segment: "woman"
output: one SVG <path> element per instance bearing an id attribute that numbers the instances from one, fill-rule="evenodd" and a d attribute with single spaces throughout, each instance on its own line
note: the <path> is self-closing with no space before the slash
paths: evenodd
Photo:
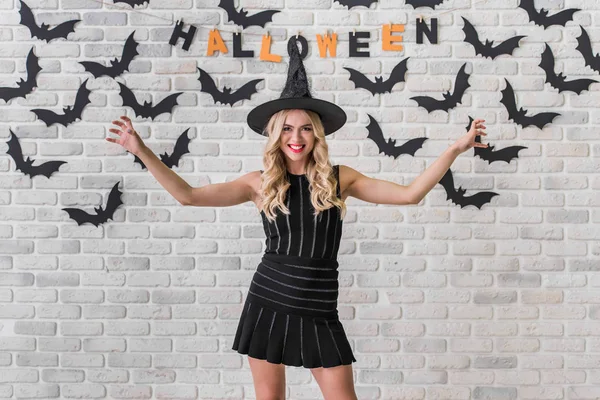
<path id="1" fill-rule="evenodd" d="M 439 181 L 459 154 L 473 147 L 488 147 L 474 141 L 477 134 L 485 135 L 483 120 L 475 120 L 469 132 L 453 144 L 422 174 L 408 186 L 367 177 L 346 165 L 331 166 L 325 137 L 339 129 L 346 121 L 346 115 L 337 105 L 313 98 L 310 94 L 304 68 L 294 41 L 290 40 L 288 80 L 280 98 L 258 106 L 248 114 L 248 123 L 254 131 L 268 137 L 263 161 L 265 170 L 251 172 L 233 181 L 193 188 L 164 164 L 144 145 L 127 117 L 121 116 L 122 121 L 113 121 L 120 129 L 109 129 L 120 137 L 105 139 L 120 145 L 140 158 L 155 177 L 182 205 L 207 206 L 233 206 L 252 200 L 260 212 L 266 237 L 266 251 L 253 277 L 241 314 L 233 345 L 234 350 L 247 355 L 253 378 L 257 399 L 285 399 L 285 365 L 310 368 L 326 400 L 357 400 L 353 382 L 352 362 L 356 361 L 337 314 L 338 274 L 337 252 L 342 233 L 342 221 L 346 210 L 344 200 L 350 196 L 377 204 L 417 204 Z"/>

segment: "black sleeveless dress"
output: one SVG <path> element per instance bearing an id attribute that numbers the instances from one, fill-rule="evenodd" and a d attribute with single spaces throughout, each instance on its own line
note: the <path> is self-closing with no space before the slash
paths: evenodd
<path id="1" fill-rule="evenodd" d="M 309 184 L 305 175 L 293 175 L 288 172 L 287 176 L 291 184 L 286 194 L 286 205 L 292 214 L 286 215 L 279 212 L 275 222 L 270 222 L 261 210 L 261 215 L 266 237 L 266 250 L 252 280 L 240 318 L 232 348 L 239 353 L 273 363 L 306 368 L 331 367 L 350 364 L 356 361 L 341 323 L 338 318 L 337 306 L 338 290 L 338 269 L 337 254 L 342 233 L 342 222 L 339 208 L 333 207 L 321 213 L 315 222 L 309 194 Z M 337 195 L 340 199 L 339 168 L 337 164 L 334 168 L 337 180 Z"/>

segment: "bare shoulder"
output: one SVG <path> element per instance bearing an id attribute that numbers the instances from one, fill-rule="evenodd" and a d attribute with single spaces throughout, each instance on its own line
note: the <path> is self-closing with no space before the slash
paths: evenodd
<path id="1" fill-rule="evenodd" d="M 339 172 L 340 188 L 342 199 L 344 202 L 348 196 L 349 197 L 350 193 L 350 189 L 353 182 L 362 174 L 354 169 L 348 166 L 340 164 L 339 167 Z"/>
<path id="2" fill-rule="evenodd" d="M 251 189 L 251 201 L 254 202 L 260 212 L 262 206 L 260 203 L 259 193 L 261 184 L 261 176 L 262 172 L 259 170 L 253 171 L 243 176 L 245 177 Z"/>

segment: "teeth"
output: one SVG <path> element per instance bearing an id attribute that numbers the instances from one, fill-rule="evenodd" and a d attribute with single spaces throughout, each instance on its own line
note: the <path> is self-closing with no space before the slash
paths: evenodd
<path id="1" fill-rule="evenodd" d="M 294 145 L 288 145 L 292 148 L 296 150 L 300 149 L 305 146 L 303 145 L 298 146 Z"/>

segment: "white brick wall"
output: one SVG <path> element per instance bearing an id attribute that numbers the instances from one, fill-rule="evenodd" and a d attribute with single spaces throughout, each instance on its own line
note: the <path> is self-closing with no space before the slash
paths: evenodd
<path id="1" fill-rule="evenodd" d="M 527 146 L 516 161 L 488 164 L 466 151 L 452 165 L 456 183 L 474 190 L 494 190 L 500 195 L 480 210 L 451 205 L 439 184 L 418 206 L 373 205 L 350 197 L 340 250 L 340 314 L 358 362 L 353 365 L 357 391 L 360 399 L 600 399 L 600 278 L 600 236 L 599 163 L 600 84 L 579 96 L 550 88 L 537 64 L 546 41 L 557 56 L 557 69 L 571 78 L 598 78 L 575 49 L 580 23 L 590 33 L 596 52 L 600 52 L 600 0 L 535 0 L 536 8 L 582 7 L 567 27 L 544 28 L 531 24 L 516 0 L 449 0 L 437 10 L 414 9 L 397 0 L 381 0 L 375 5 L 348 10 L 332 0 L 242 0 L 238 4 L 253 13 L 260 8 L 282 9 L 268 26 L 273 39 L 272 53 L 284 55 L 287 38 L 301 29 L 312 49 L 305 62 L 316 97 L 336 102 L 348 112 L 348 124 L 328 140 L 333 164 L 347 164 L 372 177 L 408 184 L 435 160 L 447 146 L 463 134 L 469 115 L 487 119 L 487 141 L 499 148 L 517 144 Z M 82 19 L 69 39 L 47 43 L 33 38 L 19 22 L 18 1 L 0 0 L 0 86 L 12 86 L 25 72 L 25 57 L 33 45 L 43 67 L 37 92 L 0 106 L 0 153 L 6 152 L 10 128 L 20 137 L 24 153 L 38 160 L 61 159 L 69 162 L 50 178 L 24 176 L 6 154 L 0 161 L 0 398 L 197 399 L 255 399 L 247 358 L 230 350 L 246 291 L 264 248 L 264 232 L 252 203 L 229 208 L 184 208 L 117 146 L 104 141 L 112 120 L 124 113 L 115 81 L 107 77 L 95 79 L 83 71 L 77 61 L 120 57 L 122 43 L 134 29 L 140 55 L 119 80 L 154 101 L 176 91 L 184 91 L 173 114 L 134 124 L 155 153 L 169 151 L 181 132 L 190 127 L 190 151 L 175 169 L 194 187 L 233 179 L 245 172 L 260 169 L 264 140 L 245 126 L 246 113 L 254 106 L 278 96 L 285 81 L 286 64 L 259 61 L 260 36 L 245 35 L 243 49 L 255 51 L 255 58 L 233 58 L 231 35 L 222 31 L 230 53 L 206 58 L 207 29 L 200 28 L 188 52 L 168 44 L 174 19 L 233 30 L 217 0 L 159 0 L 133 12 L 87 0 L 27 0 L 39 22 L 57 23 L 72 18 Z M 217 77 L 219 85 L 237 86 L 250 79 L 267 78 L 252 99 L 231 107 L 213 104 L 211 96 L 198 90 L 197 65 Z M 411 56 L 406 84 L 398 84 L 392 93 L 377 96 L 355 89 L 343 67 L 358 67 L 372 76 L 386 75 L 405 56 Z M 563 115 L 543 131 L 515 126 L 499 102 L 506 77 L 511 81 L 521 106 L 536 111 L 557 111 Z M 425 92 L 433 96 L 452 88 L 456 71 L 468 61 L 471 87 L 456 110 L 428 114 L 409 98 Z M 88 77 L 92 103 L 79 123 L 46 127 L 29 109 L 59 107 L 73 102 L 77 88 Z M 111 185 L 120 180 L 125 204 L 107 224 L 77 226 L 60 208 L 103 205 Z M 528 35 L 514 55 L 485 60 L 463 41 L 461 15 L 478 28 L 482 39 L 502 40 L 517 34 Z M 366 138 L 369 113 L 377 119 L 386 135 L 403 141 L 421 135 L 429 138 L 415 156 L 386 157 Z M 320 390 L 308 370 L 287 368 L 288 398 L 321 398 Z M 416 45 L 413 20 L 419 15 L 440 17 L 440 45 Z M 403 53 L 381 51 L 381 25 L 407 22 Z M 347 33 L 353 29 L 371 31 L 370 58 L 348 58 Z M 339 34 L 338 58 L 319 58 L 314 35 L 329 29 Z M 250 27 L 246 33 L 263 33 L 262 28 Z"/>

